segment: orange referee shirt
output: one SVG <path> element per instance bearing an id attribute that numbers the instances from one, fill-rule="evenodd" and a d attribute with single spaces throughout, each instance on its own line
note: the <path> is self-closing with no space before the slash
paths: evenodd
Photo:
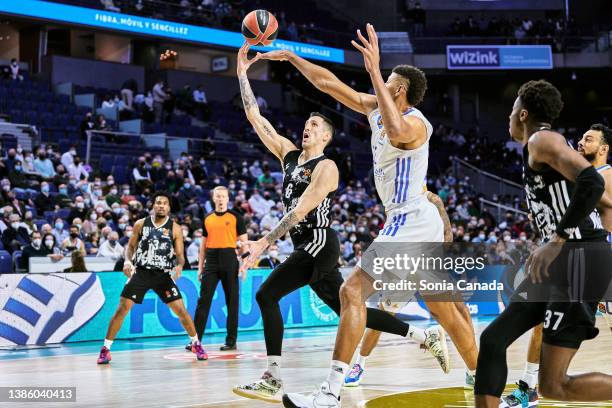
<path id="1" fill-rule="evenodd" d="M 207 249 L 213 249 L 230 248 L 235 249 L 238 236 L 246 233 L 246 227 L 242 216 L 234 211 L 229 210 L 222 213 L 214 212 L 210 213 L 205 217 L 204 222 L 203 234 L 206 238 L 205 245 Z"/>

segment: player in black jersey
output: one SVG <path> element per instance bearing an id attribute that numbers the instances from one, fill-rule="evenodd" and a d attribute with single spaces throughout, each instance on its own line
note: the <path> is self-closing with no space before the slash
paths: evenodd
<path id="1" fill-rule="evenodd" d="M 129 278 L 121 294 L 119 305 L 109 324 L 107 334 L 97 362 L 101 364 L 108 364 L 111 360 L 110 350 L 112 343 L 121 327 L 125 317 L 135 303 L 141 304 L 146 292 L 150 289 L 154 290 L 163 302 L 167 304 L 178 317 L 182 325 L 186 330 L 192 341 L 192 349 L 198 360 L 206 360 L 207 356 L 198 339 L 194 324 L 184 305 L 180 291 L 170 274 L 174 271 L 174 279 L 180 278 L 185 260 L 183 239 L 181 227 L 170 218 L 170 206 L 171 196 L 163 192 L 157 192 L 153 198 L 153 209 L 154 215 L 136 221 L 133 232 L 125 251 L 124 274 Z"/>
<path id="2" fill-rule="evenodd" d="M 336 164 L 324 156 L 323 150 L 331 140 L 334 132 L 333 123 L 321 113 L 312 113 L 304 125 L 301 151 L 290 141 L 277 133 L 272 126 L 260 113 L 246 74 L 248 67 L 259 58 L 247 59 L 248 47 L 246 43 L 239 51 L 237 65 L 238 76 L 246 115 L 264 144 L 282 163 L 284 174 L 282 198 L 286 214 L 276 227 L 259 241 L 245 243 L 250 254 L 240 269 L 244 272 L 255 263 L 261 253 L 289 231 L 295 250 L 286 260 L 275 268 L 257 292 L 256 299 L 261 310 L 268 360 L 268 368 L 261 379 L 249 384 L 234 387 L 233 392 L 241 396 L 272 402 L 280 402 L 283 392 L 280 370 L 282 343 L 284 327 L 278 301 L 286 295 L 308 284 L 318 296 L 336 313 L 340 314 L 340 298 L 339 291 L 344 279 L 336 266 L 340 255 L 338 238 L 334 230 L 330 228 L 332 199 L 338 187 L 339 176 Z M 403 336 L 409 336 L 409 325 L 379 309 L 367 309 L 367 323 L 370 328 Z"/>
<path id="3" fill-rule="evenodd" d="M 563 136 L 551 130 L 552 122 L 558 117 L 563 105 L 559 91 L 551 83 L 542 80 L 528 82 L 520 88 L 510 116 L 510 135 L 524 145 L 524 180 L 529 209 L 540 234 L 545 243 L 531 254 L 525 266 L 529 279 L 520 285 L 512 302 L 504 312 L 486 328 L 481 337 L 475 389 L 477 407 L 500 408 L 500 397 L 505 387 L 507 374 L 506 350 L 519 336 L 542 322 L 544 329 L 539 378 L 540 392 L 546 397 L 561 400 L 584 401 L 600 401 L 612 399 L 612 376 L 596 373 L 568 376 L 567 370 L 582 341 L 594 338 L 599 331 L 594 327 L 597 303 L 574 293 L 575 287 L 571 285 L 576 277 L 591 297 L 604 296 L 609 284 L 610 248 L 605 242 L 606 234 L 596 209 L 604 191 L 604 181 L 593 166 L 569 145 Z M 531 293 L 544 294 L 546 300 L 528 301 Z M 521 401 L 521 406 L 533 406 L 527 401 Z"/>

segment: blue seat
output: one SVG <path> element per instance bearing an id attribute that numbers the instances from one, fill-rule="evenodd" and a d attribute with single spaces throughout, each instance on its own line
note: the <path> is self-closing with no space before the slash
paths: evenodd
<path id="1" fill-rule="evenodd" d="M 2 250 L 0 250 L 0 274 L 3 273 L 11 273 L 13 272 L 12 265 L 12 259 L 11 255 L 8 251 Z"/>
<path id="2" fill-rule="evenodd" d="M 16 272 L 21 272 L 20 267 L 19 269 L 20 262 L 22 255 L 22 251 L 14 251 L 12 256 L 12 260 L 13 270 Z"/>

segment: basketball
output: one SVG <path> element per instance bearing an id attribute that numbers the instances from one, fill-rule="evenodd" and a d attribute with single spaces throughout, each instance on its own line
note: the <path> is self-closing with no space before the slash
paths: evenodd
<path id="1" fill-rule="evenodd" d="M 271 44 L 276 38 L 278 34 L 278 23 L 274 15 L 266 10 L 254 10 L 245 16 L 242 23 L 242 33 L 246 40 L 251 45 L 262 45 L 266 46 Z"/>

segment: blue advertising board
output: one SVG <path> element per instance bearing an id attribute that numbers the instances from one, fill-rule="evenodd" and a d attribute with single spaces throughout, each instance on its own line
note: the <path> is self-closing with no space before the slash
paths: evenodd
<path id="1" fill-rule="evenodd" d="M 231 47 L 238 48 L 245 42 L 241 33 L 162 20 L 154 19 L 95 9 L 35 0 L 20 0 L 18 1 L 0 1 L 0 14 L 10 14 L 78 25 L 152 36 L 196 43 Z M 338 63 L 344 63 L 344 53 L 343 49 L 277 39 L 269 46 L 264 47 L 260 46 L 251 48 L 258 51 L 267 51 L 283 49 L 288 49 L 305 58 Z"/>
<path id="2" fill-rule="evenodd" d="M 514 46 L 462 45 L 447 45 L 447 68 L 450 70 L 505 70 L 528 69 L 553 69 L 553 62 L 552 51 L 550 45 L 518 45 Z"/>

